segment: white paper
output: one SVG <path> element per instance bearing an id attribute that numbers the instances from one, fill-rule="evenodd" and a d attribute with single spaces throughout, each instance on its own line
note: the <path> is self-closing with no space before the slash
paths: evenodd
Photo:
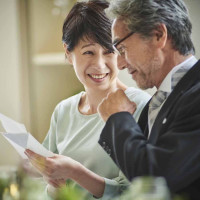
<path id="1" fill-rule="evenodd" d="M 21 124 L 11 119 L 0 113 L 0 120 L 4 129 L 7 131 L 5 132 L 12 133 L 18 133 L 22 132 L 23 133 L 27 133 L 27 131 L 24 125 L 25 124 Z"/>
<path id="2" fill-rule="evenodd" d="M 24 153 L 25 149 L 27 145 L 22 145 L 20 144 L 26 143 L 27 139 L 26 141 L 25 137 L 20 137 L 23 135 L 25 136 L 25 134 L 28 136 L 28 134 L 26 133 L 24 133 L 17 135 L 19 134 L 7 133 L 2 133 L 2 134 L 6 139 L 16 150 L 23 159 L 27 159 L 27 157 Z M 16 141 L 16 136 L 18 137 Z M 20 142 L 20 143 L 17 142 L 21 141 Z"/>
<path id="3" fill-rule="evenodd" d="M 24 153 L 25 149 L 29 149 L 36 153 L 41 155 L 45 157 L 52 157 L 54 154 L 46 149 L 43 145 L 41 145 L 29 132 L 28 134 L 24 125 L 17 122 L 5 116 L 0 113 L 0 120 L 5 131 L 4 133 L 1 133 L 6 139 L 16 150 L 23 159 L 27 159 L 27 157 Z"/>

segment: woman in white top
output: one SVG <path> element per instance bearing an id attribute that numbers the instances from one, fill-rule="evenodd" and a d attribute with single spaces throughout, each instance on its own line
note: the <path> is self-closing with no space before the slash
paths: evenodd
<path id="1" fill-rule="evenodd" d="M 115 196 L 120 194 L 126 185 L 126 180 L 117 167 L 111 159 L 98 143 L 99 136 L 104 125 L 104 123 L 97 112 L 97 107 L 104 97 L 118 88 L 122 89 L 132 102 L 137 105 L 137 109 L 133 115 L 137 120 L 143 108 L 150 97 L 147 93 L 135 88 L 128 88 L 118 79 L 117 56 L 112 46 L 111 35 L 111 22 L 106 16 L 104 10 L 108 5 L 105 1 L 96 1 L 92 1 L 76 3 L 66 18 L 63 27 L 63 43 L 67 59 L 73 65 L 76 75 L 85 88 L 85 92 L 82 92 L 63 101 L 57 105 L 51 119 L 51 123 L 49 131 L 43 143 L 46 148 L 55 153 L 55 157 L 45 158 L 26 149 L 26 153 L 32 163 L 42 174 L 48 181 L 48 183 L 56 188 L 64 184 L 67 179 L 71 179 L 87 190 L 93 196 L 103 199 L 111 199 Z"/>

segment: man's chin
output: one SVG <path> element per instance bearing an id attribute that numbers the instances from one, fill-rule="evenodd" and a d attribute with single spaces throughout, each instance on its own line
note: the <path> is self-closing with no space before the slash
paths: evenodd
<path id="1" fill-rule="evenodd" d="M 152 88 L 153 87 L 146 85 L 148 84 L 138 82 L 134 80 L 139 88 L 143 90 L 150 89 L 148 88 Z"/>

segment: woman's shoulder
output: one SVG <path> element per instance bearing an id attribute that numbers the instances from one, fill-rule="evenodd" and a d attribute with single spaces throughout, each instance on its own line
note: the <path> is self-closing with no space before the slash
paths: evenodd
<path id="1" fill-rule="evenodd" d="M 71 107 L 75 107 L 74 106 L 76 107 L 79 102 L 81 97 L 84 92 L 85 91 L 83 91 L 79 92 L 79 93 L 72 96 L 66 99 L 65 99 L 58 103 L 55 109 L 56 110 L 60 109 L 60 108 L 64 109 L 62 108 L 67 108 L 67 109 Z"/>
<path id="2" fill-rule="evenodd" d="M 133 101 L 139 101 L 139 102 L 141 101 L 148 102 L 151 97 L 151 95 L 144 91 L 140 89 L 133 87 L 128 87 L 125 91 L 125 93 L 130 100 Z"/>
<path id="3" fill-rule="evenodd" d="M 51 117 L 51 124 L 55 124 L 59 121 L 61 122 L 65 121 L 65 123 L 69 120 L 71 120 L 71 117 L 76 115 L 74 114 L 77 113 L 77 106 L 81 97 L 84 92 L 80 92 L 80 93 L 74 95 L 68 98 L 63 100 L 56 105 L 56 107 L 55 107 Z"/>

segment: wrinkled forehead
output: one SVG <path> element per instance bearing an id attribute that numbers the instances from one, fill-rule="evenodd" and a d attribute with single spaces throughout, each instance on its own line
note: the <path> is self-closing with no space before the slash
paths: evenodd
<path id="1" fill-rule="evenodd" d="M 124 37 L 124 36 L 130 32 L 127 25 L 126 25 L 122 19 L 116 19 L 113 21 L 112 28 L 112 42 L 113 42 Z"/>

